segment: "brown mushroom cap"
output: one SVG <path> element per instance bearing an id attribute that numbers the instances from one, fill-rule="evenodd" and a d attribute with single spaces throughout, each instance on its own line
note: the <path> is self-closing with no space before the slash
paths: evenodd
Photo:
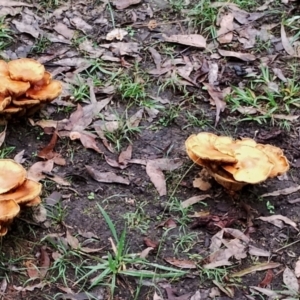
<path id="1" fill-rule="evenodd" d="M 4 225 L 6 224 L 0 224 L 0 236 L 3 236 L 7 234 L 8 230 L 8 228 Z"/>
<path id="2" fill-rule="evenodd" d="M 17 106 L 15 107 L 20 107 L 24 106 L 29 107 L 33 106 L 37 104 L 40 104 L 40 101 L 39 100 L 29 99 L 24 97 L 24 98 L 13 99 L 12 101 L 13 105 Z"/>
<path id="3" fill-rule="evenodd" d="M 11 106 L 7 106 L 3 111 L 0 111 L 0 114 L 7 114 L 7 115 L 11 114 L 15 114 L 20 112 L 24 110 L 23 109 L 22 107 L 16 107 L 12 105 L 9 105 Z"/>
<path id="4" fill-rule="evenodd" d="M 28 82 L 33 83 L 37 82 L 43 78 L 45 70 L 45 68 L 42 64 L 37 61 L 33 59 L 27 58 L 21 58 L 19 59 L 13 60 L 9 62 L 8 63 L 8 68 L 9 74 L 11 79 L 16 80 L 20 80 L 25 82 L 30 81 Z"/>
<path id="5" fill-rule="evenodd" d="M 40 89 L 36 89 L 33 87 L 29 89 L 26 93 L 26 97 L 39 100 L 42 102 L 43 101 L 51 101 L 58 97 L 61 94 L 62 90 L 62 85 L 60 81 L 56 80 L 52 80 L 48 85 L 42 87 L 44 88 Z"/>
<path id="6" fill-rule="evenodd" d="M 236 163 L 237 161 L 233 156 L 227 155 L 219 151 L 214 147 L 214 143 L 217 138 L 217 136 L 213 134 L 204 132 L 202 133 L 197 134 L 199 135 L 192 135 L 187 139 L 185 144 L 187 149 L 197 157 L 198 157 L 203 160 L 218 161 L 218 162 L 229 163 Z"/>
<path id="7" fill-rule="evenodd" d="M 3 111 L 11 102 L 11 97 L 9 96 L 5 96 L 7 97 L 0 97 L 0 111 Z"/>
<path id="8" fill-rule="evenodd" d="M 0 93 L 9 93 L 10 95 L 18 97 L 26 93 L 26 92 L 30 87 L 30 83 L 28 82 L 19 81 L 13 80 L 9 77 L 0 75 L 0 81 L 1 85 L 0 89 Z"/>
<path id="9" fill-rule="evenodd" d="M 38 196 L 36 197 L 30 201 L 25 203 L 25 206 L 30 207 L 39 205 L 41 203 L 41 199 L 40 196 Z"/>
<path id="10" fill-rule="evenodd" d="M 45 72 L 43 78 L 35 83 L 34 82 L 33 88 L 36 89 L 42 89 L 42 88 L 50 83 L 52 79 L 52 74 L 50 72 L 46 71 Z"/>
<path id="11" fill-rule="evenodd" d="M 10 159 L 0 159 L 0 194 L 6 193 L 7 192 L 21 185 L 22 185 L 26 178 L 26 170 L 21 165 Z"/>
<path id="12" fill-rule="evenodd" d="M 232 175 L 221 169 L 213 169 L 209 167 L 206 167 L 206 170 L 207 168 L 209 174 L 221 185 L 225 188 L 230 191 L 237 191 L 241 190 L 244 186 L 248 184 L 249 183 L 242 182 L 238 182 L 234 179 Z"/>
<path id="13" fill-rule="evenodd" d="M 268 156 L 264 154 L 261 150 L 253 147 L 244 145 L 240 145 L 235 151 L 234 155 L 238 162 L 233 165 L 225 165 L 221 166 L 228 172 L 231 173 L 236 181 L 244 182 L 253 184 L 261 182 L 267 179 L 273 167 L 273 164 L 269 162 Z"/>
<path id="14" fill-rule="evenodd" d="M 16 203 L 21 204 L 32 201 L 32 200 L 40 195 L 42 187 L 43 186 L 39 183 L 29 179 L 26 179 L 23 183 L 23 184 L 19 186 L 15 189 L 6 193 L 2 194 L 0 194 L 0 202 L 3 200 L 7 199 L 11 199 L 15 201 Z"/>
<path id="15" fill-rule="evenodd" d="M 284 156 L 283 152 L 280 148 L 271 145 L 257 144 L 256 148 L 260 150 L 266 154 L 269 160 L 273 165 L 273 167 L 269 176 L 270 177 L 272 178 L 283 174 L 288 171 L 290 166 L 288 161 L 286 157 Z"/>
<path id="16" fill-rule="evenodd" d="M 3 60 L 0 60 L 0 75 L 5 76 L 9 76 L 8 67 L 7 63 Z"/>
<path id="17" fill-rule="evenodd" d="M 0 201 L 0 223 L 1 225 L 6 223 L 10 221 L 16 216 L 17 216 L 20 210 L 20 208 L 18 204 L 13 200 L 11 199 L 6 200 Z"/>

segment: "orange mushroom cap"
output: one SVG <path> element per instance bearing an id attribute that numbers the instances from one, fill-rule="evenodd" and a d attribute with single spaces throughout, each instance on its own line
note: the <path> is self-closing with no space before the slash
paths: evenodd
<path id="1" fill-rule="evenodd" d="M 9 93 L 10 95 L 18 97 L 26 93 L 26 92 L 30 87 L 30 83 L 28 82 L 12 80 L 10 77 L 0 75 L 0 85 L 1 85 L 0 89 L 0 93 Z"/>
<path id="2" fill-rule="evenodd" d="M 22 185 L 26 178 L 26 171 L 23 167 L 23 166 L 10 159 L 0 159 L 0 194 L 6 193 L 7 192 L 21 185 Z"/>
<path id="3" fill-rule="evenodd" d="M 12 105 L 8 106 L 4 109 L 5 110 L 0 111 L 0 114 L 15 114 L 20 112 L 24 110 L 22 107 L 16 107 Z"/>
<path id="4" fill-rule="evenodd" d="M 41 103 L 40 102 L 39 100 L 29 99 L 24 97 L 24 98 L 13 99 L 12 101 L 13 105 L 15 105 L 17 107 L 21 107 L 23 106 L 30 107 Z"/>
<path id="5" fill-rule="evenodd" d="M 15 189 L 3 194 L 0 194 L 0 202 L 3 200 L 7 199 L 11 199 L 15 201 L 17 202 L 15 203 L 21 204 L 32 201 L 32 200 L 40 195 L 42 189 L 42 185 L 39 183 L 29 179 L 26 179 L 23 183 L 23 184 L 19 186 Z"/>
<path id="6" fill-rule="evenodd" d="M 1 225 L 9 222 L 16 216 L 17 216 L 20 211 L 20 207 L 19 206 L 15 201 L 11 199 L 7 199 L 7 200 L 0 201 L 0 223 Z"/>
<path id="7" fill-rule="evenodd" d="M 34 99 L 40 100 L 41 102 L 46 101 L 51 101 L 58 97 L 61 94 L 62 90 L 62 85 L 60 81 L 56 80 L 52 80 L 48 85 L 44 86 L 40 89 L 36 89 L 33 87 L 29 89 L 26 93 L 26 97 L 28 97 Z"/>
<path id="8" fill-rule="evenodd" d="M 288 161 L 286 157 L 284 156 L 283 152 L 280 148 L 271 145 L 257 144 L 256 148 L 257 148 L 266 154 L 269 160 L 273 165 L 273 167 L 269 176 L 270 177 L 272 178 L 283 174 L 288 171 L 290 166 Z"/>
<path id="9" fill-rule="evenodd" d="M 33 88 L 37 90 L 42 89 L 42 88 L 50 83 L 52 79 L 52 74 L 49 72 L 47 71 L 46 70 L 42 79 L 34 83 Z"/>
<path id="10" fill-rule="evenodd" d="M 204 133 L 200 133 L 197 135 L 192 135 L 187 139 L 185 144 L 187 149 L 191 152 L 197 157 L 198 157 L 203 160 L 216 161 L 226 163 L 234 163 L 238 161 L 232 156 L 223 153 L 219 151 L 214 147 L 214 143 L 217 138 L 219 138 L 215 135 L 210 133 L 202 132 Z"/>
<path id="11" fill-rule="evenodd" d="M 19 80 L 27 82 L 33 83 L 37 82 L 43 78 L 45 70 L 45 68 L 42 64 L 37 61 L 33 59 L 27 58 L 21 58 L 19 59 L 13 60 L 9 62 L 8 63 L 8 68 L 9 74 L 11 79 L 15 80 Z"/>
<path id="12" fill-rule="evenodd" d="M 0 97 L 0 111 L 3 111 L 11 102 L 11 97 L 9 96 L 5 96 L 7 97 Z"/>
<path id="13" fill-rule="evenodd" d="M 0 75 L 5 76 L 9 76 L 8 67 L 8 65 L 4 60 L 0 60 Z"/>

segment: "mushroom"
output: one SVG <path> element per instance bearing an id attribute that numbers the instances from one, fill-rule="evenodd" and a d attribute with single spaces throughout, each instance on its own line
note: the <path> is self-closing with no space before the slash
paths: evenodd
<path id="1" fill-rule="evenodd" d="M 24 183 L 15 189 L 3 194 L 0 194 L 0 202 L 3 200 L 9 199 L 13 199 L 14 201 L 20 205 L 29 203 L 34 200 L 34 199 L 40 195 L 42 189 L 42 185 L 39 183 L 29 179 L 27 179 L 23 182 Z"/>
<path id="2" fill-rule="evenodd" d="M 13 160 L 9 159 L 1 159 L 0 162 L 0 194 L 2 194 L 16 188 L 24 183 L 26 176 L 26 170 L 19 164 Z"/>
<path id="3" fill-rule="evenodd" d="M 235 140 L 230 137 L 222 136 L 217 136 L 211 133 L 202 132 L 196 135 L 192 135 L 187 139 L 185 144 L 187 153 L 193 162 L 206 168 L 211 176 L 219 183 L 229 190 L 235 191 L 239 190 L 247 184 L 254 184 L 262 182 L 267 179 L 283 174 L 289 169 L 289 164 L 287 159 L 280 148 L 270 145 L 257 144 L 253 139 L 248 138 L 244 138 L 240 140 Z"/>
<path id="4" fill-rule="evenodd" d="M 48 85 L 40 86 L 40 88 L 31 87 L 26 93 L 26 97 L 28 97 L 34 99 L 39 100 L 42 102 L 48 102 L 53 100 L 59 96 L 61 94 L 62 90 L 62 85 L 60 81 L 56 80 L 52 80 Z"/>
<path id="5" fill-rule="evenodd" d="M 15 201 L 11 199 L 6 199 L 8 200 L 4 200 L 0 201 L 0 236 L 4 236 L 7 233 L 8 229 L 8 225 L 12 222 L 13 218 L 17 216 L 18 215 L 20 211 L 20 207 Z"/>
<path id="6" fill-rule="evenodd" d="M 43 78 L 45 72 L 45 68 L 42 64 L 37 61 L 33 59 L 27 58 L 22 58 L 14 60 L 8 62 L 8 70 L 10 78 L 14 80 L 18 80 L 26 82 L 28 81 L 31 83 L 35 83 L 39 81 Z"/>

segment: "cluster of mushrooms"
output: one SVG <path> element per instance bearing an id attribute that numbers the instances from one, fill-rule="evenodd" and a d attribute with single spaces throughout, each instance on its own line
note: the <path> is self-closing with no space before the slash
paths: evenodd
<path id="1" fill-rule="evenodd" d="M 267 145 L 257 143 L 252 139 L 248 138 L 244 138 L 240 140 L 235 140 L 230 137 L 224 136 L 218 136 L 211 133 L 203 132 L 196 135 L 191 135 L 185 142 L 187 154 L 195 163 L 206 168 L 209 174 L 220 184 L 230 191 L 238 191 L 248 184 L 254 184 L 262 182 L 268 178 L 272 178 L 283 174 L 288 171 L 289 167 L 288 161 L 280 148 L 271 145 Z"/>
<path id="2" fill-rule="evenodd" d="M 13 160 L 7 159 L 0 159 L 0 236 L 3 236 L 7 233 L 9 225 L 15 217 L 19 214 L 21 207 L 27 206 L 36 206 L 41 202 L 40 195 L 42 188 L 41 184 L 32 180 L 25 178 L 27 177 L 27 173 L 23 166 L 19 164 Z"/>
<path id="3" fill-rule="evenodd" d="M 13 116 L 31 115 L 40 109 L 43 104 L 50 102 L 59 96 L 62 91 L 62 85 L 60 81 L 56 80 L 52 80 L 52 74 L 46 71 L 44 66 L 36 60 L 28 58 L 22 58 L 6 62 L 0 59 L 0 115 L 6 119 L 9 119 Z"/>

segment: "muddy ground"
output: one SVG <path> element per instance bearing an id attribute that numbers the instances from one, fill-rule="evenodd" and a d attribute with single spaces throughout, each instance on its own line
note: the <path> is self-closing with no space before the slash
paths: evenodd
<path id="1" fill-rule="evenodd" d="M 43 181 L 42 203 L 48 212 L 47 221 L 40 222 L 33 218 L 31 209 L 27 209 L 13 222 L 7 235 L 2 238 L 0 271 L 2 299 L 218 299 L 277 299 L 269 291 L 291 291 L 283 275 L 286 269 L 295 270 L 300 255 L 298 229 L 300 209 L 298 192 L 280 192 L 285 188 L 298 186 L 300 175 L 298 159 L 300 155 L 299 123 L 295 117 L 285 128 L 278 120 L 271 118 L 259 123 L 254 120 L 240 122 L 244 116 L 233 110 L 229 103 L 221 114 L 219 122 L 215 126 L 216 108 L 207 91 L 203 89 L 202 82 L 207 82 L 200 63 L 205 61 L 218 63 L 219 76 L 216 86 L 221 90 L 229 86 L 246 85 L 249 79 L 235 71 L 234 65 L 260 73 L 259 65 L 268 59 L 267 66 L 279 68 L 287 78 L 292 76 L 288 64 L 299 65 L 299 58 L 291 58 L 282 47 L 276 48 L 278 40 L 270 42 L 270 48 L 245 49 L 236 39 L 225 49 L 251 53 L 257 57 L 251 61 L 243 61 L 236 58 L 218 56 L 211 58 L 212 52 L 194 47 L 163 42 L 160 33 L 173 34 L 201 33 L 184 20 L 187 16 L 166 1 L 146 1 L 117 11 L 113 1 L 108 6 L 99 1 L 63 3 L 24 1 L 35 6 L 20 6 L 21 12 L 6 17 L 5 24 L 12 32 L 13 39 L 0 53 L 5 60 L 26 56 L 42 60 L 47 69 L 56 74 L 55 78 L 73 86 L 65 89 L 59 102 L 47 105 L 43 110 L 30 117 L 14 118 L 8 121 L 5 141 L 1 148 L 2 157 L 11 158 L 25 149 L 23 166 L 28 169 L 38 161 L 45 161 L 36 155 L 50 142 L 54 129 L 46 126 L 42 128 L 35 123 L 41 120 L 67 120 L 78 107 L 89 104 L 90 92 L 86 83 L 89 74 L 100 81 L 99 86 L 94 79 L 93 91 L 98 101 L 111 97 L 110 102 L 93 120 L 105 120 L 113 115 L 121 116 L 125 121 L 139 110 L 144 109 L 136 132 L 120 130 L 120 147 L 106 134 L 107 141 L 114 153 L 105 146 L 102 138 L 96 137 L 96 144 L 102 153 L 86 148 L 80 141 L 61 135 L 54 148 L 66 161 L 66 165 L 56 165 Z M 198 177 L 202 167 L 194 165 L 187 156 L 184 143 L 191 134 L 205 131 L 237 138 L 249 137 L 261 142 L 281 147 L 292 166 L 286 176 L 272 179 L 257 185 L 248 185 L 234 196 L 210 178 L 211 188 L 205 192 L 193 187 L 193 180 Z M 111 294 L 111 276 L 107 276 L 91 289 L 90 282 L 99 272 L 91 275 L 77 283 L 87 271 L 84 267 L 97 265 L 101 259 L 113 254 L 112 233 L 98 206 L 103 208 L 112 221 L 119 237 L 126 227 L 126 252 L 130 254 L 144 253 L 146 261 L 185 272 L 184 276 L 161 278 L 132 277 L 122 273 L 125 269 L 124 264 L 120 263 L 116 278 L 114 294 Z M 208 261 L 212 236 L 225 227 L 237 229 L 249 238 L 243 258 L 232 257 L 229 265 L 206 270 L 204 266 Z M 140 47 L 137 53 L 131 49 L 124 55 L 110 54 L 119 60 L 107 61 L 101 57 L 91 58 L 92 54 L 79 47 L 85 37 L 96 46 L 113 42 L 105 40 L 105 35 L 113 29 L 112 14 L 116 26 L 131 32 L 122 40 L 127 43 L 136 42 Z M 178 78 L 162 87 L 172 76 L 172 71 L 155 75 L 149 71 L 156 67 L 148 47 L 156 48 L 163 62 L 169 59 L 189 59 L 195 63 L 191 78 Z M 147 174 L 145 164 L 140 162 L 163 158 L 180 161 L 181 166 L 172 171 L 164 171 L 168 195 L 160 196 Z M 50 42 L 40 38 L 43 31 L 56 34 L 53 28 L 59 22 L 65 23 L 77 36 L 69 43 Z M 111 172 L 129 180 L 130 184 L 106 183 L 95 181 L 86 169 L 87 165 L 101 172 Z M 285 17 L 299 16 L 299 11 L 295 2 L 284 4 L 274 1 L 266 11 L 285 11 Z M 139 163 L 129 163 L 123 168 L 110 166 L 106 158 L 117 161 L 118 155 L 128 148 L 132 144 L 131 160 L 138 159 Z M 132 83 L 139 83 L 145 95 L 133 93 L 132 97 L 124 97 L 124 89 L 119 88 L 124 82 L 123 74 Z M 23 24 L 30 13 L 38 18 L 29 24 L 41 34 L 36 38 L 16 25 L 15 20 Z M 257 218 L 280 214 L 297 226 L 285 222 L 274 225 Z M 265 15 L 256 22 L 257 29 L 264 24 L 280 22 L 282 14 Z M 126 264 L 127 270 L 134 270 L 141 274 L 146 268 L 159 274 L 164 271 L 139 263 Z M 155 99 L 159 111 L 150 117 L 144 102 L 134 98 Z M 208 194 L 206 199 L 184 209 L 179 205 L 185 199 Z M 273 263 L 274 267 L 262 268 L 245 275 L 231 275 L 261 263 Z M 101 69 L 93 70 L 93 65 L 81 68 L 75 62 L 79 59 L 98 61 Z M 47 271 L 43 276 L 31 277 L 28 262 Z M 268 255 L 258 255 L 247 252 L 253 246 L 267 251 Z M 71 185 L 62 185 L 52 180 L 53 173 L 62 177 Z M 75 21 L 76 16 L 91 25 L 92 29 L 80 27 Z M 299 116 L 298 106 L 292 106 L 288 116 Z M 114 93 L 107 94 L 100 89 L 114 85 Z M 54 64 L 63 58 L 69 58 L 73 61 L 67 66 L 62 63 Z M 299 290 L 290 295 L 278 299 L 297 299 Z M 76 85 L 74 74 L 81 74 L 84 81 Z M 84 130 L 97 134 L 91 122 Z M 82 84 L 87 96 L 80 97 L 78 90 Z M 265 193 L 278 191 L 276 196 L 262 197 Z M 102 69 L 116 73 L 116 81 Z M 280 31 L 277 26 L 272 33 L 280 39 Z M 149 20 L 155 20 L 157 24 L 153 29 L 149 27 Z M 98 251 L 79 251 L 82 246 Z M 260 286 L 266 290 L 260 291 L 249 288 Z M 149 247 L 153 248 L 146 255 L 144 250 Z M 230 240 L 234 237 L 227 233 L 225 237 Z M 255 13 L 259 3 L 250 10 Z M 268 273 L 266 284 L 261 283 Z M 192 2 L 185 10 L 194 7 Z M 206 31 L 207 41 L 212 40 Z M 42 260 L 45 254 L 50 261 Z M 193 216 L 197 211 L 201 217 Z"/>

